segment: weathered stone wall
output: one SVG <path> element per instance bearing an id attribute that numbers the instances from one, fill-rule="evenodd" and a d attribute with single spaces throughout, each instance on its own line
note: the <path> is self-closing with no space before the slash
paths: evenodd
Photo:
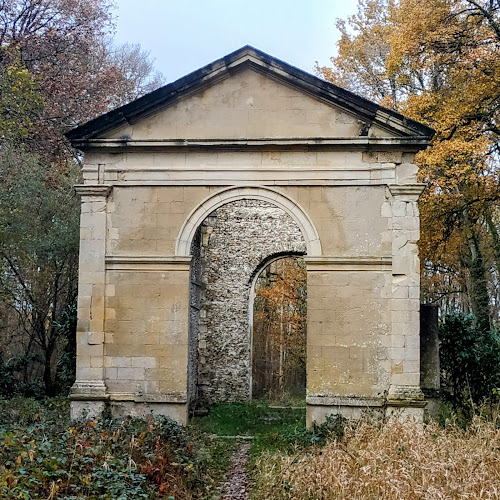
<path id="1" fill-rule="evenodd" d="M 293 254 L 305 252 L 305 241 L 295 221 L 281 209 L 268 202 L 256 200 L 241 200 L 224 205 L 206 219 L 199 229 L 199 236 L 194 240 L 192 252 L 194 260 L 191 282 L 191 341 L 198 332 L 198 352 L 199 356 L 198 379 L 198 396 L 200 404 L 244 400 L 251 396 L 251 357 L 249 297 L 252 279 L 256 271 L 265 259 L 276 254 Z M 201 275 L 202 287 L 198 325 L 195 318 L 197 312 L 197 273 Z M 201 274 L 197 264 L 199 255 L 201 255 Z M 197 356 L 192 352 L 190 359 L 194 361 Z"/>
<path id="2" fill-rule="evenodd" d="M 231 78 L 221 80 L 219 84 L 171 104 L 167 113 L 161 110 L 132 125 L 126 125 L 111 132 L 107 137 L 128 137 L 133 139 L 196 138 L 214 138 L 229 137 L 233 138 L 292 137 L 320 137 L 324 136 L 355 137 L 360 135 L 363 125 L 356 116 L 324 103 L 300 91 L 252 70 L 246 70 L 233 74 Z M 374 124 L 370 128 L 369 135 L 373 137 L 388 137 L 387 131 Z"/>
<path id="3" fill-rule="evenodd" d="M 192 245 L 193 250 L 190 273 L 189 304 L 188 363 L 188 401 L 190 408 L 194 408 L 198 397 L 198 365 L 199 361 L 198 348 L 198 343 L 200 327 L 200 313 L 203 288 L 202 278 L 201 274 L 202 270 L 201 249 L 201 231 L 197 230 Z"/>

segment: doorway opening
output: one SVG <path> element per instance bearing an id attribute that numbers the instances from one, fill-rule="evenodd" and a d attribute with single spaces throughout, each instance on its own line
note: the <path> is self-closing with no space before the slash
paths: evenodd
<path id="1" fill-rule="evenodd" d="M 207 215 L 195 231 L 191 246 L 191 256 L 188 377 L 189 383 L 189 404 L 193 411 L 201 411 L 215 404 L 248 401 L 252 399 L 252 341 L 253 297 L 256 281 L 260 284 L 264 280 L 258 278 L 266 266 L 278 258 L 305 255 L 307 250 L 306 241 L 299 225 L 286 211 L 270 202 L 256 199 L 240 199 L 222 205 Z M 297 317 L 289 313 L 290 306 L 284 303 L 283 317 Z M 291 356 L 290 349 L 284 349 L 283 362 Z M 278 268 L 279 264 L 272 264 L 269 276 Z M 283 326 L 283 332 L 288 332 L 288 327 Z M 289 333 L 296 331 L 294 326 Z M 292 376 L 287 373 L 286 380 Z"/>
<path id="2" fill-rule="evenodd" d="M 301 256 L 289 256 L 273 258 L 257 274 L 254 280 L 251 306 L 253 314 L 252 329 L 252 398 L 265 400 L 279 404 L 303 404 L 305 400 L 306 386 L 307 282 L 306 264 Z"/>

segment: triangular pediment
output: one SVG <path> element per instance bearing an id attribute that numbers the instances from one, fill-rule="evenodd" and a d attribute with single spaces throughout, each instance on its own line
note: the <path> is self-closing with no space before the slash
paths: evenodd
<path id="1" fill-rule="evenodd" d="M 68 133 L 70 140 L 77 146 L 90 139 L 117 139 L 135 141 L 201 139 L 319 138 L 345 137 L 431 137 L 431 129 L 295 68 L 250 47 L 244 48 L 146 96 L 102 116 Z"/>
<path id="2" fill-rule="evenodd" d="M 138 140 L 248 138 L 248 139 L 297 137 L 351 137 L 360 135 L 363 124 L 354 114 L 345 112 L 339 107 L 325 102 L 258 72 L 251 67 L 220 80 L 209 87 L 178 99 L 135 123 L 122 126 L 104 133 L 103 138 Z M 388 137 L 391 133 L 375 126 L 369 132 L 375 136 Z"/>

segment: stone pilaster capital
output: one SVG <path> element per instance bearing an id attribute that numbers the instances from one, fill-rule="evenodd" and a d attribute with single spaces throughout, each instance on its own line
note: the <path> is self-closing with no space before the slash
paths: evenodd
<path id="1" fill-rule="evenodd" d="M 419 197 L 423 191 L 427 184 L 419 183 L 413 184 L 392 184 L 388 185 L 389 190 L 392 196 L 396 198 L 405 199 L 409 201 L 416 201 Z"/>
<path id="2" fill-rule="evenodd" d="M 79 185 L 75 185 L 74 188 L 76 193 L 81 196 L 90 196 L 107 198 L 107 197 L 111 191 L 112 186 L 107 184 L 81 184 Z"/>

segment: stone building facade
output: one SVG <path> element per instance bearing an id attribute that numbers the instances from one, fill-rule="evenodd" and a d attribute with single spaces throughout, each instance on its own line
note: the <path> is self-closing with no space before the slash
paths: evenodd
<path id="1" fill-rule="evenodd" d="M 426 146 L 433 132 L 424 126 L 301 71 L 250 47 L 244 47 L 196 72 L 68 133 L 73 145 L 84 152 L 83 183 L 75 188 L 82 200 L 77 349 L 77 378 L 71 394 L 73 415 L 99 413 L 108 400 L 116 413 L 165 413 L 183 423 L 199 397 L 211 402 L 251 397 L 249 308 L 252 276 L 272 255 L 303 254 L 307 267 L 307 422 L 320 421 L 332 411 L 355 417 L 368 407 L 390 412 L 400 408 L 420 419 L 425 403 L 420 386 L 418 215 L 417 200 L 424 186 L 417 183 L 414 154 Z"/>

